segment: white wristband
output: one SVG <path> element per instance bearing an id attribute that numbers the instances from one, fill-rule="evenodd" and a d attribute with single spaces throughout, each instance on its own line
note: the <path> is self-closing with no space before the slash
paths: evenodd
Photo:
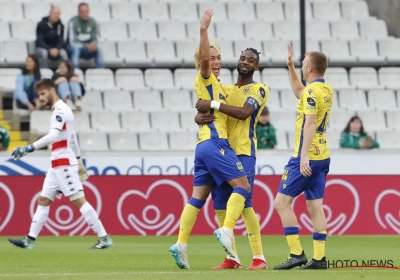
<path id="1" fill-rule="evenodd" d="M 214 109 L 219 110 L 220 106 L 221 103 L 217 101 L 213 101 L 215 100 L 211 101 L 211 108 Z"/>

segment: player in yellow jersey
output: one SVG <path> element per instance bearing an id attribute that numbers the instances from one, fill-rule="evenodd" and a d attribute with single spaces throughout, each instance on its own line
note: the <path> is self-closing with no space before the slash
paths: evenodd
<path id="1" fill-rule="evenodd" d="M 269 96 L 269 90 L 264 84 L 253 81 L 253 72 L 258 71 L 259 65 L 259 52 L 253 48 L 248 48 L 241 53 L 237 66 L 238 76 L 237 84 L 226 86 L 225 88 L 227 92 L 227 104 L 221 105 L 219 110 L 228 115 L 228 141 L 231 146 L 240 160 L 247 174 L 251 188 L 253 189 L 255 173 L 257 142 L 255 128 L 261 113 L 265 106 Z M 253 263 L 247 268 L 252 270 L 265 269 L 269 268 L 263 254 L 260 229 L 260 224 L 256 214 L 252 206 L 252 190 L 249 197 L 246 201 L 242 216 L 244 220 L 248 234 L 249 241 L 253 252 Z M 221 226 L 224 219 L 227 202 L 233 189 L 225 182 L 224 184 L 217 186 L 212 189 L 212 195 L 214 203 L 214 208 Z M 235 269 L 241 267 L 240 261 L 238 257 L 234 258 L 228 256 L 221 265 L 211 268 L 214 269 Z M 195 121 L 200 124 L 211 123 L 213 120 L 212 116 L 205 114 L 198 114 Z M 212 104 L 208 101 L 200 100 L 195 107 L 200 110 L 207 110 Z"/>
<path id="2" fill-rule="evenodd" d="M 310 52 L 306 54 L 302 64 L 302 70 L 304 79 L 308 84 L 305 88 L 296 73 L 293 61 L 292 48 L 288 44 L 288 63 L 291 85 L 295 95 L 299 100 L 297 107 L 297 114 L 295 140 L 295 151 L 285 168 L 274 204 L 283 224 L 285 236 L 291 251 L 289 259 L 274 268 L 275 270 L 289 269 L 299 266 L 303 269 L 327 269 L 325 254 L 325 244 L 327 233 L 327 223 L 323 208 L 323 201 L 326 178 L 329 171 L 330 161 L 330 153 L 326 136 L 326 128 L 328 124 L 333 100 L 333 88 L 324 81 L 324 74 L 328 66 L 327 58 L 322 52 Z M 296 217 L 291 205 L 295 197 L 304 192 L 307 207 L 313 223 L 313 234 L 314 254 L 313 258 L 309 263 L 300 243 L 298 224 Z"/>
<path id="3" fill-rule="evenodd" d="M 194 168 L 194 184 L 193 193 L 182 213 L 178 238 L 178 242 L 169 249 L 177 265 L 184 270 L 189 268 L 187 253 L 187 242 L 199 211 L 205 203 L 213 185 L 219 185 L 226 181 L 230 184 L 233 190 L 227 204 L 227 212 L 223 228 L 217 229 L 214 233 L 229 255 L 236 257 L 233 249 L 234 243 L 233 231 L 236 221 L 240 216 L 250 192 L 250 186 L 244 168 L 227 141 L 227 116 L 212 108 L 209 113 L 216 116 L 215 122 L 199 126 L 199 135 L 195 153 Z M 202 15 L 200 26 L 200 45 L 195 55 L 196 68 L 200 70 L 195 79 L 195 88 L 198 99 L 208 100 L 222 104 L 226 102 L 226 94 L 221 84 L 217 78 L 220 73 L 221 65 L 221 58 L 220 49 L 217 44 L 209 42 L 207 30 L 210 24 L 213 13 L 213 9 L 209 9 Z"/>

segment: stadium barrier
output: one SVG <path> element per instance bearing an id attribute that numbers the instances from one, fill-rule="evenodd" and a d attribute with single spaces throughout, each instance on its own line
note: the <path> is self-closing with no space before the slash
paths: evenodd
<path id="1" fill-rule="evenodd" d="M 180 214 L 191 194 L 193 176 L 91 176 L 85 187 L 86 197 L 98 212 L 108 232 L 113 235 L 175 235 L 178 231 Z M 328 221 L 328 231 L 329 235 L 372 234 L 400 234 L 399 207 L 400 203 L 400 177 L 387 175 L 361 175 L 347 176 L 332 175 L 328 178 L 324 203 L 324 207 Z M 27 234 L 45 176 L 0 176 L 0 235 L 21 236 Z M 278 216 L 273 207 L 273 202 L 281 177 L 282 176 L 256 176 L 253 204 L 261 223 L 263 235 L 282 234 L 283 230 Z M 40 235 L 89 235 L 93 234 L 79 213 L 66 197 L 59 195 L 51 205 L 49 219 Z M 213 204 L 210 198 L 199 215 L 192 234 L 199 235 L 210 235 L 217 226 L 217 221 L 213 211 Z M 300 196 L 293 204 L 298 217 L 301 234 L 310 234 L 313 230 L 305 204 L 304 197 Z M 246 234 L 244 223 L 240 218 L 236 227 L 236 234 Z"/>

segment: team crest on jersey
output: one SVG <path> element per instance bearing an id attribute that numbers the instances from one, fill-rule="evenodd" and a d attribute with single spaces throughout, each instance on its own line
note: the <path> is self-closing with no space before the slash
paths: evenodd
<path id="1" fill-rule="evenodd" d="M 263 98 L 264 98 L 266 94 L 264 89 L 261 87 L 260 88 L 258 92 L 259 95 Z"/>
<path id="2" fill-rule="evenodd" d="M 244 169 L 241 162 L 237 162 L 236 164 L 238 169 L 241 170 L 243 170 Z"/>
<path id="3" fill-rule="evenodd" d="M 219 99 L 222 100 L 226 101 L 226 100 L 225 96 L 221 93 L 219 93 Z"/>
<path id="4" fill-rule="evenodd" d="M 243 91 L 243 94 L 248 94 L 250 91 L 250 87 L 245 87 Z"/>

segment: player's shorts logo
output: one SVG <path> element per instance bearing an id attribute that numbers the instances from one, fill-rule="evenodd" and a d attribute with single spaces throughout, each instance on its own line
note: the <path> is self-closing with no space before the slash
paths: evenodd
<path id="1" fill-rule="evenodd" d="M 333 179 L 326 182 L 325 193 L 323 209 L 324 209 L 327 221 L 327 229 L 328 235 L 336 234 L 341 235 L 346 232 L 355 220 L 359 212 L 360 202 L 359 194 L 353 185 L 346 181 L 339 179 Z M 313 232 L 313 227 L 311 218 L 309 216 L 303 194 L 294 199 L 292 205 L 296 213 L 299 213 L 299 228 L 306 228 L 310 233 Z M 329 195 L 330 191 L 341 194 L 342 200 L 340 204 L 332 200 Z M 336 209 L 332 209 L 330 205 L 336 205 Z"/>
<path id="2" fill-rule="evenodd" d="M 184 188 L 178 183 L 172 180 L 166 179 L 162 179 L 152 183 L 145 193 L 134 189 L 126 191 L 119 199 L 117 206 L 117 212 L 118 218 L 122 226 L 128 230 L 133 230 L 143 235 L 170 235 L 176 232 L 179 227 L 179 222 L 181 211 L 186 204 L 188 199 Z"/>
<path id="3" fill-rule="evenodd" d="M 240 162 L 238 162 L 236 163 L 238 170 L 243 170 L 244 169 L 242 163 Z"/>
<path id="4" fill-rule="evenodd" d="M 0 214 L 0 233 L 6 227 L 10 220 L 14 212 L 15 204 L 14 197 L 10 189 L 4 183 L 0 182 L 0 205 L 2 206 Z"/>
<path id="5" fill-rule="evenodd" d="M 385 229 L 390 228 L 399 235 L 400 233 L 400 219 L 399 221 L 400 215 L 399 206 L 400 198 L 400 191 L 392 189 L 387 189 L 379 194 L 375 202 L 374 209 L 375 215 L 378 222 L 381 227 Z M 393 213 L 394 211 L 399 211 L 397 219 Z"/>

